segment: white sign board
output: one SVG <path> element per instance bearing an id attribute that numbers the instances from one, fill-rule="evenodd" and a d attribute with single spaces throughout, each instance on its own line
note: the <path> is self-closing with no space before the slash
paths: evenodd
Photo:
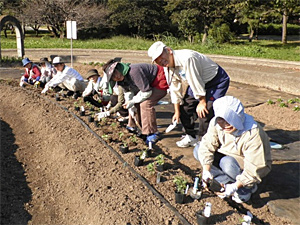
<path id="1" fill-rule="evenodd" d="M 67 39 L 77 39 L 77 30 L 76 21 L 67 21 Z"/>

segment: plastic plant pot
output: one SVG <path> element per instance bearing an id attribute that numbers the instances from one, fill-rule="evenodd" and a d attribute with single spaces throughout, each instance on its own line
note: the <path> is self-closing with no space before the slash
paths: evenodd
<path id="1" fill-rule="evenodd" d="M 164 171 L 164 164 L 160 165 L 161 164 L 156 164 L 156 167 L 157 171 L 162 172 Z"/>
<path id="2" fill-rule="evenodd" d="M 79 111 L 80 109 L 80 107 L 78 106 L 76 106 L 74 107 L 75 111 Z"/>
<path id="3" fill-rule="evenodd" d="M 124 154 L 128 152 L 129 149 L 128 146 L 124 146 L 122 143 L 119 147 L 120 151 Z"/>
<path id="4" fill-rule="evenodd" d="M 80 111 L 80 116 L 85 116 L 85 111 Z"/>
<path id="5" fill-rule="evenodd" d="M 88 118 L 89 123 L 90 122 L 94 122 L 94 117 L 90 116 Z"/>
<path id="6" fill-rule="evenodd" d="M 200 225 L 205 225 L 209 224 L 209 217 L 205 217 L 204 215 L 204 211 L 202 210 L 200 210 L 196 212 L 197 224 Z"/>
<path id="7" fill-rule="evenodd" d="M 141 156 L 135 156 L 134 163 L 135 166 L 142 166 L 143 165 L 143 161 L 145 161 L 139 157 Z"/>
<path id="8" fill-rule="evenodd" d="M 56 101 L 60 101 L 60 97 L 57 93 L 55 97 Z"/>
<path id="9" fill-rule="evenodd" d="M 94 121 L 94 125 L 97 127 L 99 127 L 99 125 L 98 121 Z"/>
<path id="10" fill-rule="evenodd" d="M 214 179 L 210 180 L 208 187 L 209 189 L 210 190 L 214 192 L 224 192 L 224 188 L 219 182 Z"/>
<path id="11" fill-rule="evenodd" d="M 183 204 L 184 202 L 184 200 L 185 194 L 183 194 L 179 192 L 176 192 L 175 190 L 175 202 L 179 204 Z"/>

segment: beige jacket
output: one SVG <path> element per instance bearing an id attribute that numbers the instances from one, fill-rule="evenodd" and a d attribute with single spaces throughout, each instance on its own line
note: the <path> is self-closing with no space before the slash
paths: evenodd
<path id="1" fill-rule="evenodd" d="M 267 135 L 259 124 L 254 128 L 245 132 L 239 136 L 235 136 L 224 132 L 216 122 L 214 117 L 210 122 L 207 133 L 203 137 L 198 150 L 198 156 L 202 165 L 212 165 L 214 158 L 214 152 L 217 151 L 225 155 L 231 156 L 235 158 L 243 170 L 242 174 L 235 178 L 245 186 L 251 187 L 256 183 L 260 183 L 265 176 L 271 171 L 271 155 L 269 139 Z"/>

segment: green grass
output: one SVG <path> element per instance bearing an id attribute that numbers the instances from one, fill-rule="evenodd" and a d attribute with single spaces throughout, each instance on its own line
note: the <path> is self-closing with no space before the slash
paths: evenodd
<path id="1" fill-rule="evenodd" d="M 284 45 L 279 41 L 254 40 L 250 42 L 247 40 L 236 40 L 231 43 L 221 44 L 217 44 L 209 40 L 205 46 L 200 43 L 192 44 L 185 41 L 180 41 L 174 38 L 170 38 L 162 41 L 174 49 L 192 49 L 200 52 L 204 54 L 215 54 L 237 56 L 273 59 L 296 61 L 300 61 L 300 47 L 299 42 L 288 42 L 288 44 Z M 134 38 L 122 36 L 112 37 L 114 38 L 102 39 L 73 40 L 73 48 L 92 49 L 107 49 L 130 50 L 147 50 L 153 42 L 152 40 L 147 40 L 140 38 Z M 50 36 L 41 35 L 41 37 L 26 36 L 24 42 L 25 48 L 70 48 L 70 39 L 61 39 L 49 37 Z M 14 35 L 10 35 L 6 39 L 2 33 L 1 38 L 1 49 L 13 49 L 17 47 L 15 37 Z"/>

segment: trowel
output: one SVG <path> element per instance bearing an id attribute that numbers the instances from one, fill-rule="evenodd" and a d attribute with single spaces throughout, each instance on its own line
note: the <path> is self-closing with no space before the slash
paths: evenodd
<path id="1" fill-rule="evenodd" d="M 172 130 L 177 126 L 177 121 L 175 120 L 174 122 L 169 125 L 165 131 L 167 133 L 168 133 Z"/>
<path id="2" fill-rule="evenodd" d="M 198 191 L 199 179 L 199 177 L 196 177 L 194 183 L 194 185 L 191 191 L 190 192 L 190 196 L 194 199 L 200 199 L 202 192 L 200 191 Z"/>

